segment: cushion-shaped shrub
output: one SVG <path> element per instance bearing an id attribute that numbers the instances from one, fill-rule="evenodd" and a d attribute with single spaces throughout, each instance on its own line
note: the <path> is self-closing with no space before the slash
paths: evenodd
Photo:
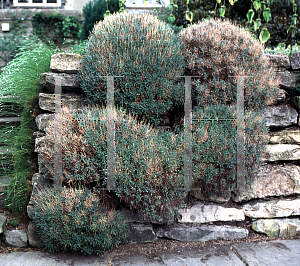
<path id="1" fill-rule="evenodd" d="M 83 108 L 80 112 L 71 112 L 65 106 L 62 111 L 62 152 L 63 186 L 88 187 L 103 201 L 116 195 L 138 214 L 141 220 L 146 220 L 161 223 L 172 223 L 176 217 L 177 209 L 184 199 L 185 192 L 177 189 L 184 187 L 183 170 L 183 157 L 184 141 L 169 132 L 159 131 L 150 126 L 136 121 L 132 115 L 127 116 L 124 110 L 115 110 L 115 168 L 116 192 L 101 190 L 107 186 L 107 113 L 106 108 L 96 105 Z M 54 121 L 51 121 L 46 129 L 46 139 L 41 149 L 42 158 L 46 176 L 53 179 L 55 168 L 54 160 L 55 156 L 54 150 L 55 134 Z M 69 116 L 68 121 L 65 119 Z"/>
<path id="2" fill-rule="evenodd" d="M 227 20 L 213 19 L 208 19 L 205 21 L 201 21 L 186 28 L 179 33 L 180 40 L 183 42 L 187 65 L 187 74 L 201 77 L 192 79 L 192 94 L 193 106 L 204 106 L 212 103 L 237 104 L 237 76 L 246 76 L 244 83 L 244 107 L 248 110 L 256 110 L 264 108 L 271 103 L 270 98 L 277 91 L 275 89 L 279 84 L 272 68 L 267 60 L 263 55 L 264 49 L 264 45 L 257 40 L 249 32 Z"/>
<path id="3" fill-rule="evenodd" d="M 78 189 L 62 188 L 61 190 L 55 189 L 40 190 L 33 199 L 34 207 L 29 211 L 33 218 L 33 222 L 37 228 L 37 232 L 41 239 L 45 248 L 51 252 L 68 251 L 78 251 L 89 255 L 93 253 L 99 255 L 121 243 L 126 243 L 129 233 L 129 228 L 124 216 L 112 211 L 108 211 L 100 206 L 97 196 L 86 189 Z"/>
<path id="4" fill-rule="evenodd" d="M 130 111 L 140 121 L 144 120 L 152 125 L 157 125 L 163 121 L 163 115 L 174 109 L 174 102 L 179 101 L 184 104 L 184 79 L 176 76 L 182 76 L 186 62 L 183 55 L 183 46 L 173 28 L 149 14 L 136 15 L 123 12 L 124 13 L 114 14 L 95 25 L 93 32 L 90 36 L 87 45 L 86 54 L 83 59 L 83 67 L 79 74 L 79 78 L 81 86 L 90 104 L 94 104 L 107 105 L 107 80 L 106 76 L 124 76 L 114 78 L 114 97 L 115 105 L 119 107 L 124 107 L 127 113 Z"/>
<path id="5" fill-rule="evenodd" d="M 258 170 L 260 153 L 268 140 L 268 133 L 263 116 L 263 108 L 272 103 L 272 97 L 276 91 L 278 82 L 269 63 L 263 55 L 264 46 L 247 31 L 226 20 L 218 20 L 209 19 L 189 26 L 181 31 L 178 35 L 184 44 L 187 63 L 185 75 L 200 76 L 192 79 L 192 90 L 193 118 L 214 118 L 235 119 L 237 115 L 237 98 L 238 76 L 247 76 L 244 81 L 245 139 L 245 167 L 254 167 Z M 201 156 L 193 158 L 194 164 L 199 163 L 198 171 L 193 179 L 201 183 L 196 183 L 194 187 L 200 187 L 199 191 L 193 190 L 192 194 L 200 198 L 207 198 L 222 201 L 229 200 L 235 181 L 232 175 L 228 174 L 234 166 L 233 162 L 237 159 L 233 152 L 236 148 L 236 133 L 231 129 L 233 125 L 225 121 L 216 122 L 212 121 L 193 122 L 195 130 L 192 135 L 200 141 L 194 143 L 194 150 L 201 150 Z M 247 183 L 250 183 L 255 174 L 247 172 Z M 210 141 L 204 142 L 207 136 L 211 136 Z M 217 172 L 215 168 L 219 168 L 221 172 Z M 224 162 L 228 163 L 224 169 Z M 221 192 L 222 187 L 226 190 Z"/>

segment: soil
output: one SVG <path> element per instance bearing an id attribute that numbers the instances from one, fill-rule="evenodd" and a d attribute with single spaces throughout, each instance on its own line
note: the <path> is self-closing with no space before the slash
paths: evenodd
<path id="1" fill-rule="evenodd" d="M 264 235 L 255 233 L 251 228 L 251 219 L 247 219 L 242 222 L 224 222 L 210 223 L 216 225 L 226 225 L 243 227 L 249 229 L 249 234 L 247 238 L 234 240 L 215 240 L 203 242 L 183 242 L 160 238 L 154 242 L 150 243 L 144 243 L 136 244 L 130 243 L 118 246 L 118 247 L 103 253 L 111 258 L 135 255 L 145 255 L 149 258 L 155 257 L 159 254 L 166 254 L 173 253 L 179 254 L 187 251 L 198 250 L 203 247 L 210 247 L 218 245 L 227 245 L 231 246 L 232 244 L 246 242 L 257 242 L 277 240 L 282 240 L 283 238 L 271 238 Z M 27 230 L 29 222 L 27 215 L 19 217 L 19 224 L 16 228 L 12 226 L 9 221 L 17 218 L 12 214 L 6 212 L 5 215 L 7 218 L 6 230 Z M 48 251 L 42 248 L 16 248 L 7 246 L 4 242 L 3 238 L 0 238 L 0 253 L 5 253 L 17 251 L 25 252 L 30 251 L 43 251 L 49 253 Z M 285 238 L 283 239 L 300 239 L 300 235 L 296 237 Z M 0 213 L 4 216 L 4 208 L 0 208 Z M 83 255 L 80 253 L 72 252 L 72 254 Z M 67 252 L 63 254 L 69 253 Z"/>

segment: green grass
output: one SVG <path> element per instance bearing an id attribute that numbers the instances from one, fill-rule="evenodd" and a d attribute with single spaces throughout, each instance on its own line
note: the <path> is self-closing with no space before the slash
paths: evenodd
<path id="1" fill-rule="evenodd" d="M 39 115 L 38 108 L 38 95 L 42 90 L 39 79 L 41 73 L 50 72 L 50 63 L 52 55 L 61 51 L 56 46 L 48 46 L 40 41 L 35 37 L 29 37 L 19 49 L 20 51 L 15 58 L 4 67 L 0 77 L 0 111 L 4 114 L 14 114 L 20 116 L 20 109 L 16 103 L 21 107 L 22 113 L 21 115 L 22 119 L 20 126 L 10 126 L 4 125 L 0 126 L 0 137 L 3 141 L 4 145 L 10 147 L 15 152 L 13 156 L 13 163 L 8 157 L 8 155 L 1 155 L 6 165 L 14 166 L 13 170 L 5 168 L 6 176 L 14 177 L 9 185 L 5 202 L 5 208 L 7 208 L 16 215 L 25 214 L 31 193 L 31 179 L 34 173 L 38 173 L 38 168 L 37 153 L 34 153 L 34 145 L 33 132 L 38 130 L 35 121 L 35 117 Z M 69 51 L 74 53 L 83 54 L 87 45 L 83 44 L 76 45 Z M 2 111 L 3 104 L 8 103 L 13 104 L 13 109 L 8 112 Z M 19 99 L 6 99 L 1 96 L 12 95 L 20 96 Z"/>

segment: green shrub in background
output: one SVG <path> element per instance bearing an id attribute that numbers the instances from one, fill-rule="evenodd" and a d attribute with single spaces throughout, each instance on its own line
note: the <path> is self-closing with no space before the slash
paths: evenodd
<path id="1" fill-rule="evenodd" d="M 87 189 L 69 189 L 62 189 L 61 191 L 53 189 L 49 189 L 39 192 L 34 199 L 34 207 L 29 211 L 33 218 L 33 222 L 37 228 L 37 232 L 43 242 L 44 247 L 51 252 L 68 251 L 78 251 L 86 255 L 91 255 L 93 252 L 99 255 L 112 248 L 126 242 L 129 234 L 129 228 L 124 216 L 112 211 L 108 211 L 100 205 L 96 196 Z"/>
<path id="2" fill-rule="evenodd" d="M 107 99 L 107 78 L 104 76 L 125 76 L 122 78 L 115 78 L 114 85 L 115 86 L 114 97 L 115 104 L 121 107 L 124 107 L 126 111 L 130 111 L 136 116 L 138 120 L 143 120 L 155 125 L 159 124 L 162 120 L 162 115 L 174 107 L 174 102 L 184 102 L 184 79 L 176 77 L 183 74 L 185 63 L 183 55 L 182 44 L 172 29 L 168 25 L 149 14 L 141 15 L 136 15 L 125 13 L 111 15 L 103 21 L 99 22 L 95 27 L 92 35 L 90 36 L 85 56 L 83 59 L 83 67 L 79 74 L 79 78 L 80 84 L 86 95 L 87 99 L 90 104 L 96 103 L 100 105 L 106 104 Z"/>
<path id="3" fill-rule="evenodd" d="M 115 137 L 115 166 L 116 192 L 105 194 L 103 188 L 107 187 L 107 132 L 106 120 L 107 116 L 106 109 L 93 104 L 89 109 L 83 108 L 82 113 L 74 113 L 65 108 L 62 117 L 67 117 L 69 113 L 72 119 L 62 124 L 63 185 L 74 187 L 89 187 L 101 200 L 106 196 L 108 201 L 114 197 L 113 193 L 128 206 L 137 213 L 141 220 L 150 221 L 157 223 L 172 223 L 176 217 L 179 206 L 183 201 L 185 193 L 177 189 L 183 187 L 183 139 L 179 140 L 171 133 L 155 131 L 149 126 L 136 122 L 131 116 L 127 116 L 123 110 L 115 111 L 115 126 L 116 130 Z M 47 141 L 41 148 L 44 158 L 43 165 L 48 166 L 49 178 L 54 178 L 54 154 L 52 146 L 54 145 L 54 130 L 53 123 L 49 123 L 46 132 Z M 97 120 L 93 122 L 87 122 Z"/>
<path id="4" fill-rule="evenodd" d="M 42 13 L 44 12 L 37 12 L 33 17 L 32 23 L 33 29 L 33 33 L 41 39 L 41 40 L 49 45 L 53 43 L 58 47 L 62 48 L 63 44 L 67 45 L 74 44 L 73 42 L 79 41 L 81 38 L 81 24 L 78 18 L 73 16 L 66 16 L 59 13 L 47 14 Z M 69 39 L 69 43 L 66 43 L 66 39 Z"/>
<path id="5" fill-rule="evenodd" d="M 286 43 L 286 45 L 294 44 L 299 37 L 300 31 L 300 24 L 298 20 L 295 30 L 296 35 L 292 39 L 287 32 L 288 27 L 286 26 L 292 24 L 293 8 L 290 0 L 274 0 L 270 5 L 272 15 L 271 19 L 268 23 L 267 27 L 270 33 L 270 37 L 266 44 L 270 47 L 274 48 L 280 43 Z M 216 0 L 189 0 L 191 1 L 183 0 L 173 0 L 174 6 L 172 12 L 174 16 L 175 20 L 173 25 L 186 27 L 189 25 L 198 23 L 200 20 L 212 17 L 216 18 L 220 16 L 218 10 L 215 11 L 216 4 Z M 224 4 L 226 8 L 225 17 L 236 22 L 246 29 L 254 33 L 257 39 L 259 38 L 260 30 L 254 31 L 253 26 L 248 25 L 246 16 L 248 11 L 252 6 L 253 9 L 253 0 L 238 0 L 233 6 L 227 1 L 222 1 L 222 5 Z M 157 14 L 159 19 L 169 24 L 168 18 L 171 12 L 168 7 L 162 7 Z M 192 22 L 186 19 L 187 5 L 189 10 L 193 13 L 193 18 Z M 265 24 L 265 21 L 261 13 L 261 23 Z M 256 13 L 253 19 L 254 21 L 259 17 Z M 300 9 L 298 8 L 297 13 L 299 17 L 300 14 Z M 217 16 L 213 13 L 217 11 Z M 299 7 L 300 1 L 297 1 Z M 160 0 L 157 3 L 161 4 Z"/>
<path id="6" fill-rule="evenodd" d="M 108 10 L 112 13 L 119 12 L 120 9 L 119 4 L 119 0 L 108 0 L 107 2 L 104 0 L 94 0 L 89 2 L 83 7 L 84 21 L 82 25 L 82 40 L 87 40 L 94 27 L 94 25 L 100 21 L 104 20 L 104 15 L 107 9 Z"/>
<path id="7" fill-rule="evenodd" d="M 233 105 L 236 113 L 237 93 L 237 76 L 250 76 L 244 80 L 244 109 L 246 113 L 250 111 L 257 114 L 256 121 L 261 121 L 262 110 L 268 105 L 272 103 L 271 98 L 276 92 L 275 88 L 278 87 L 278 82 L 272 69 L 263 57 L 264 46 L 245 30 L 228 21 L 209 19 L 205 21 L 201 21 L 182 30 L 178 35 L 183 43 L 187 62 L 186 74 L 201 77 L 192 79 L 192 105 L 195 110 L 206 107 L 204 117 L 209 118 L 223 118 L 228 119 L 237 116 L 235 112 L 232 116 L 227 108 Z M 234 186 L 233 176 L 227 175 L 226 171 L 233 167 L 234 156 L 228 169 L 221 167 L 223 172 L 218 175 L 212 167 L 220 162 L 225 158 L 225 162 L 230 159 L 225 148 L 228 143 L 236 138 L 236 133 L 232 130 L 221 137 L 215 136 L 231 125 L 225 122 L 220 122 L 224 127 L 218 131 L 214 125 L 206 134 L 213 137 L 210 142 L 205 142 L 200 150 L 203 156 L 193 160 L 201 164 L 198 175 L 195 180 L 200 179 L 203 173 L 210 176 L 200 187 L 203 192 L 218 197 L 218 189 L 227 189 L 226 194 L 228 199 Z M 246 149 L 251 148 L 248 154 L 246 165 L 258 167 L 259 152 L 264 146 L 269 137 L 263 123 L 256 124 L 250 121 L 256 117 L 252 115 L 246 123 L 246 136 L 247 144 Z M 205 131 L 200 131 L 199 139 L 205 138 Z M 250 172 L 247 177 L 249 184 L 253 177 Z M 205 162 L 210 162 L 205 167 L 202 163 L 205 156 Z M 216 191 L 214 195 L 210 190 L 210 186 Z M 236 142 L 232 142 L 233 148 L 233 151 L 236 147 Z M 200 123 L 215 123 L 213 122 L 196 122 Z M 259 133 L 257 139 L 254 133 Z"/>

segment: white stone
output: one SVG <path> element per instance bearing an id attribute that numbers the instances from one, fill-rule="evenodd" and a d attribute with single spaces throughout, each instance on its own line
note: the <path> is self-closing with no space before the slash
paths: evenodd
<path id="1" fill-rule="evenodd" d="M 259 202 L 255 204 L 245 204 L 243 207 L 244 214 L 249 217 L 254 218 L 265 218 L 286 217 L 291 216 L 300 215 L 300 199 L 294 199 L 296 200 L 288 199 L 286 200 L 274 200 L 266 202 Z"/>
<path id="2" fill-rule="evenodd" d="M 15 230 L 9 231 L 11 230 L 6 230 L 4 233 L 6 242 L 10 245 L 16 247 L 27 247 L 27 243 L 28 239 L 27 236 L 27 232 L 23 230 Z"/>
<path id="3" fill-rule="evenodd" d="M 182 218 L 178 220 L 181 223 L 205 223 L 219 221 L 243 221 L 245 218 L 243 211 L 235 208 L 225 208 L 221 206 L 213 204 L 196 203 L 198 204 L 194 205 L 191 209 L 179 209 L 179 212 L 182 216 Z"/>

